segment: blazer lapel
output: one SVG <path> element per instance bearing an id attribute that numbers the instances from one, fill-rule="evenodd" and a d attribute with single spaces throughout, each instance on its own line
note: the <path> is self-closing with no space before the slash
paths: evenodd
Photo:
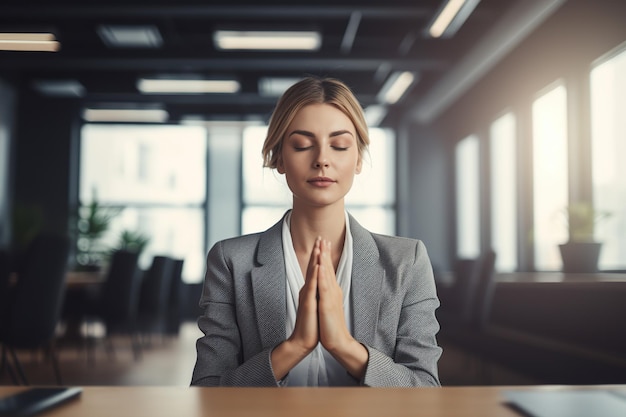
<path id="1" fill-rule="evenodd" d="M 262 344 L 266 348 L 274 345 L 286 339 L 286 281 L 284 259 L 282 244 L 282 219 L 259 237 L 257 260 L 260 265 L 252 269 L 251 276 L 254 304 Z"/>
<path id="2" fill-rule="evenodd" d="M 350 227 L 353 240 L 353 259 L 351 293 L 354 337 L 366 344 L 373 345 L 378 319 L 380 299 L 380 293 L 385 274 L 385 270 L 380 263 L 378 248 L 369 231 L 364 228 L 350 215 Z M 353 300 L 359 300 L 358 304 Z"/>

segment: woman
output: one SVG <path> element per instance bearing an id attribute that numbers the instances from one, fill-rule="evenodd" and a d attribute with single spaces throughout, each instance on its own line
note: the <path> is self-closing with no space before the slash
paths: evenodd
<path id="1" fill-rule="evenodd" d="M 417 240 L 373 234 L 362 227 L 345 210 L 344 199 L 361 167 L 370 140 L 360 104 L 345 84 L 333 79 L 306 78 L 289 88 L 280 99 L 271 118 L 263 150 L 265 165 L 283 174 L 293 195 L 293 206 L 278 223 L 264 232 L 217 242 L 208 254 L 206 277 L 200 304 L 205 313 L 197 321 L 205 336 L 197 341 L 197 358 L 191 385 L 218 386 L 332 386 L 336 385 L 397 386 L 439 386 L 437 362 L 441 354 L 435 336 L 439 328 L 434 314 L 438 305 L 431 265 L 423 243 Z"/>

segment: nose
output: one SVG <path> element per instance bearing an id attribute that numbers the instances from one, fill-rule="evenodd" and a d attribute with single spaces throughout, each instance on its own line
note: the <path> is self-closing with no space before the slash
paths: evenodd
<path id="1" fill-rule="evenodd" d="M 318 169 L 323 167 L 327 167 L 330 165 L 329 164 L 325 150 L 321 149 L 320 149 L 315 159 L 313 164 L 314 168 Z"/>
<path id="2" fill-rule="evenodd" d="M 326 158 L 320 156 L 315 160 L 314 165 L 313 163 L 314 168 L 318 169 L 323 167 L 326 168 L 330 165 L 329 164 Z"/>

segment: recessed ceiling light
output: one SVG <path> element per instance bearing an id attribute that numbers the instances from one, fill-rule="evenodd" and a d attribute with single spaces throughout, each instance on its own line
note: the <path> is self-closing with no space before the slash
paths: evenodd
<path id="1" fill-rule="evenodd" d="M 149 25 L 142 26 L 138 25 L 100 25 L 97 30 L 100 37 L 107 46 L 121 48 L 159 48 L 162 44 L 162 38 L 159 31 L 155 26 Z"/>
<path id="2" fill-rule="evenodd" d="M 51 33 L 0 33 L 0 50 L 11 51 L 27 51 L 50 52 L 57 52 L 60 48 L 60 44 L 56 39 L 55 35 Z"/>
<path id="3" fill-rule="evenodd" d="M 433 38 L 446 37 L 451 37 L 461 26 L 466 20 L 480 1 L 481 0 L 448 0 L 439 11 L 435 18 L 429 26 L 428 32 Z"/>
<path id="4" fill-rule="evenodd" d="M 194 79 L 182 79 L 140 78 L 137 83 L 137 87 L 142 93 L 153 94 L 187 94 L 210 93 L 237 93 L 240 89 L 240 85 L 238 81 L 232 80 L 216 80 Z"/>
<path id="5" fill-rule="evenodd" d="M 85 89 L 83 85 L 76 80 L 36 80 L 32 83 L 34 88 L 41 93 L 48 96 L 63 97 L 82 97 L 85 93 Z"/>
<path id="6" fill-rule="evenodd" d="M 391 74 L 381 89 L 377 97 L 379 101 L 389 104 L 395 104 L 405 93 L 412 84 L 417 81 L 417 76 L 414 72 L 406 71 L 402 72 L 398 71 Z"/>
<path id="7" fill-rule="evenodd" d="M 280 96 L 290 87 L 294 84 L 301 80 L 301 78 L 296 78 L 266 77 L 262 77 L 259 81 L 258 85 L 259 93 L 264 96 L 272 97 L 276 97 Z"/>
<path id="8" fill-rule="evenodd" d="M 321 36 L 319 32 L 313 31 L 245 31 L 219 30 L 214 33 L 214 41 L 216 48 L 224 50 L 305 50 L 309 51 L 318 50 L 321 45 Z"/>
<path id="9" fill-rule="evenodd" d="M 162 123 L 168 120 L 169 115 L 167 111 L 163 109 L 120 108 L 86 108 L 83 112 L 83 119 L 89 122 L 138 122 L 147 123 Z"/>
<path id="10" fill-rule="evenodd" d="M 203 126 L 209 128 L 244 128 L 252 126 L 261 126 L 265 124 L 260 120 L 245 120 L 235 119 L 231 120 L 213 119 L 207 119 L 206 117 L 199 115 L 186 115 L 181 117 L 180 124 L 184 125 Z"/>

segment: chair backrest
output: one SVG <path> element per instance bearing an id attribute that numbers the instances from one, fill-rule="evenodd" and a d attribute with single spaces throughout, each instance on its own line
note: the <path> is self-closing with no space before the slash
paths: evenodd
<path id="1" fill-rule="evenodd" d="M 9 303 L 10 298 L 9 295 L 9 285 L 11 270 L 11 258 L 10 253 L 6 250 L 0 250 L 0 332 L 3 328 L 8 318 L 10 304 Z"/>
<path id="2" fill-rule="evenodd" d="M 459 258 L 455 261 L 454 268 L 454 280 L 453 289 L 454 293 L 453 300 L 454 305 L 453 309 L 461 321 L 466 323 L 471 320 L 472 308 L 477 289 L 477 285 L 479 278 L 480 258 L 472 259 Z"/>
<path id="3" fill-rule="evenodd" d="M 145 273 L 141 285 L 139 305 L 139 315 L 162 315 L 166 314 L 171 286 L 173 262 L 171 258 L 164 256 L 154 256 L 151 266 Z"/>
<path id="4" fill-rule="evenodd" d="M 23 262 L 18 273 L 17 283 L 13 294 L 5 338 L 12 346 L 27 348 L 40 346 L 53 338 L 61 313 L 66 288 L 65 283 L 68 261 L 70 244 L 67 236 L 48 234 L 40 234 L 34 239 L 26 250 Z"/>
<path id="5" fill-rule="evenodd" d="M 470 324 L 476 328 L 481 329 L 486 325 L 491 308 L 494 288 L 495 286 L 494 278 L 496 254 L 492 249 L 484 251 L 479 260 L 478 278 L 474 295 L 470 320 Z"/>
<path id="6" fill-rule="evenodd" d="M 138 266 L 139 253 L 123 250 L 118 250 L 113 253 L 109 266 L 106 279 L 103 286 L 100 298 L 99 310 L 105 323 L 128 323 L 133 321 L 137 315 L 141 275 Z"/>
<path id="7" fill-rule="evenodd" d="M 172 274 L 170 288 L 167 323 L 165 329 L 167 333 L 174 334 L 178 332 L 180 323 L 182 319 L 182 289 L 183 285 L 182 278 L 182 272 L 184 264 L 184 259 L 173 259 Z"/>

